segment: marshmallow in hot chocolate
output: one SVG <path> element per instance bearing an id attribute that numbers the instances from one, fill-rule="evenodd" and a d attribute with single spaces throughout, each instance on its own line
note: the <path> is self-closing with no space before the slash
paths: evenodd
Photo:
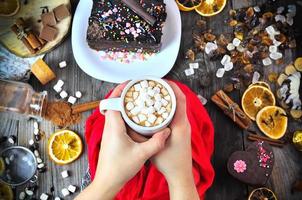
<path id="1" fill-rule="evenodd" d="M 124 104 L 127 116 L 134 122 L 139 125 L 147 127 L 151 127 L 159 125 L 163 123 L 167 119 L 170 114 L 172 106 L 171 97 L 168 91 L 164 86 L 157 82 L 150 80 L 143 80 L 133 85 L 127 92 L 124 100 Z"/>

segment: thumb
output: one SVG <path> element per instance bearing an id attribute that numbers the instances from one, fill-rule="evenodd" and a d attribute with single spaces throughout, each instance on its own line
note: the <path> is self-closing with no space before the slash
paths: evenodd
<path id="1" fill-rule="evenodd" d="M 171 132 L 170 128 L 166 128 L 156 133 L 150 139 L 145 142 L 141 143 L 139 143 L 139 148 L 144 154 L 145 158 L 149 158 L 164 148 L 165 144 L 165 142 L 169 136 Z"/>

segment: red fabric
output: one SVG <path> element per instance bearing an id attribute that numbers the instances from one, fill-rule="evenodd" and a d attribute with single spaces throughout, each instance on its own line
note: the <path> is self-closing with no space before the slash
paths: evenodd
<path id="1" fill-rule="evenodd" d="M 187 115 L 191 125 L 192 133 L 192 147 L 193 171 L 195 182 L 201 199 L 203 199 L 206 191 L 212 184 L 214 177 L 214 171 L 210 161 L 214 146 L 214 131 L 212 123 L 205 109 L 202 105 L 197 97 L 188 87 L 176 81 L 176 83 L 186 96 L 187 106 Z M 117 195 L 115 199 L 120 200 L 169 200 L 169 194 L 168 187 L 164 176 L 152 164 L 148 163 L 128 182 L 125 185 Z M 98 157 L 104 124 L 104 116 L 100 114 L 98 108 L 88 119 L 86 123 L 86 140 L 88 147 L 88 157 L 90 170 L 92 179 L 94 178 L 98 159 Z"/>

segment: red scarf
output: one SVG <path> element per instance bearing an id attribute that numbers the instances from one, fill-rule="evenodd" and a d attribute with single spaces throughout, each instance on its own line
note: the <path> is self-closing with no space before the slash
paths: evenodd
<path id="1" fill-rule="evenodd" d="M 214 146 L 214 129 L 207 112 L 194 92 L 193 92 L 186 86 L 178 82 L 175 82 L 186 96 L 187 110 L 187 114 L 192 130 L 192 150 L 193 172 L 197 190 L 201 199 L 203 199 L 206 191 L 212 184 L 214 177 L 214 171 L 210 161 Z M 145 164 L 139 172 L 132 179 L 128 181 L 116 196 L 116 200 L 169 200 L 169 195 L 168 186 L 164 177 L 156 168 L 153 164 Z M 86 131 L 85 135 L 88 148 L 88 156 L 90 171 L 92 179 L 94 178 L 96 170 L 105 119 L 98 109 L 86 120 Z M 106 98 L 110 95 L 108 94 Z"/>

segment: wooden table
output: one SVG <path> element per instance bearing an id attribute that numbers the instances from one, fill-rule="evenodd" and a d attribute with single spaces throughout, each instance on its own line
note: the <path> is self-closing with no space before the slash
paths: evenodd
<path id="1" fill-rule="evenodd" d="M 229 176 L 226 167 L 226 162 L 231 153 L 238 150 L 243 150 L 249 142 L 246 138 L 246 134 L 227 118 L 222 113 L 212 102 L 208 102 L 205 106 L 209 113 L 213 121 L 215 128 L 215 151 L 213 155 L 212 162 L 216 172 L 214 183 L 207 193 L 207 199 L 212 200 L 236 200 L 247 199 L 248 193 L 253 189 Z M 83 96 L 78 103 L 94 100 L 102 99 L 107 92 L 116 85 L 94 79 L 83 72 L 77 65 L 74 59 L 71 46 L 70 35 L 61 45 L 46 55 L 45 60 L 57 74 L 58 78 L 65 81 L 64 87 L 69 94 L 74 94 L 75 91 L 79 90 L 83 92 Z M 209 99 L 214 92 L 222 88 L 226 81 L 225 79 L 217 79 L 215 76 L 216 69 L 220 66 L 219 62 L 211 62 L 206 55 L 201 55 L 200 60 L 200 70 L 204 70 L 210 73 L 212 82 L 210 87 L 202 88 L 199 85 L 199 80 L 197 76 L 186 77 L 183 70 L 189 67 L 184 57 L 187 49 L 192 46 L 192 28 L 197 20 L 202 18 L 193 12 L 188 13 L 182 13 L 182 34 L 181 47 L 177 61 L 172 70 L 167 77 L 178 80 L 186 84 L 195 92 Z M 47 140 L 45 137 L 40 143 L 40 152 L 47 165 L 47 172 L 39 175 L 38 183 L 39 187 L 37 198 L 43 192 L 56 196 L 61 196 L 61 189 L 68 186 L 69 184 L 73 184 L 79 187 L 88 165 L 87 158 L 87 150 L 84 151 L 82 156 L 78 160 L 71 164 L 62 166 L 57 165 L 49 160 L 47 153 Z M 274 148 L 275 158 L 275 164 L 273 172 L 267 186 L 275 191 L 280 200 L 287 200 L 302 199 L 302 193 L 291 194 L 291 184 L 298 178 L 302 179 L 302 153 L 295 150 L 292 145 L 287 145 L 283 148 Z M 18 145 L 29 146 L 27 141 L 33 137 L 33 121 L 20 120 L 8 118 L 2 114 L 0 116 L 0 135 L 18 135 Z M 263 3 L 263 0 L 229 0 L 223 12 L 216 16 L 206 19 L 208 27 L 212 29 L 214 33 L 231 32 L 233 31 L 224 23 L 228 16 L 228 10 L 232 8 L 239 8 Z M 49 99 L 55 99 L 55 93 L 52 87 L 55 83 L 54 81 L 44 87 L 32 76 L 30 83 L 36 91 L 49 90 Z M 42 121 L 39 126 L 46 134 L 48 138 L 56 129 L 52 124 L 46 121 Z M 79 124 L 71 127 L 71 129 L 80 134 L 84 141 L 85 119 Z M 298 129 L 302 130 L 302 124 L 297 122 L 290 121 L 288 130 L 290 133 Z M 294 51 L 286 50 L 286 58 L 287 62 L 299 55 L 302 55 Z M 239 103 L 240 97 L 243 91 L 234 91 L 230 96 Z M 272 70 L 280 72 L 283 67 L 265 67 L 265 74 Z M 71 175 L 68 179 L 63 179 L 60 173 L 64 170 L 69 170 Z M 68 66 L 63 69 L 58 68 L 58 63 L 64 60 L 67 60 Z M 83 115 L 83 120 L 91 114 L 88 112 Z M 72 199 L 76 196 L 73 195 L 63 199 Z M 18 187 L 17 194 L 24 187 Z M 74 2 L 73 11 L 78 3 Z M 52 186 L 55 191 L 50 191 Z"/>

